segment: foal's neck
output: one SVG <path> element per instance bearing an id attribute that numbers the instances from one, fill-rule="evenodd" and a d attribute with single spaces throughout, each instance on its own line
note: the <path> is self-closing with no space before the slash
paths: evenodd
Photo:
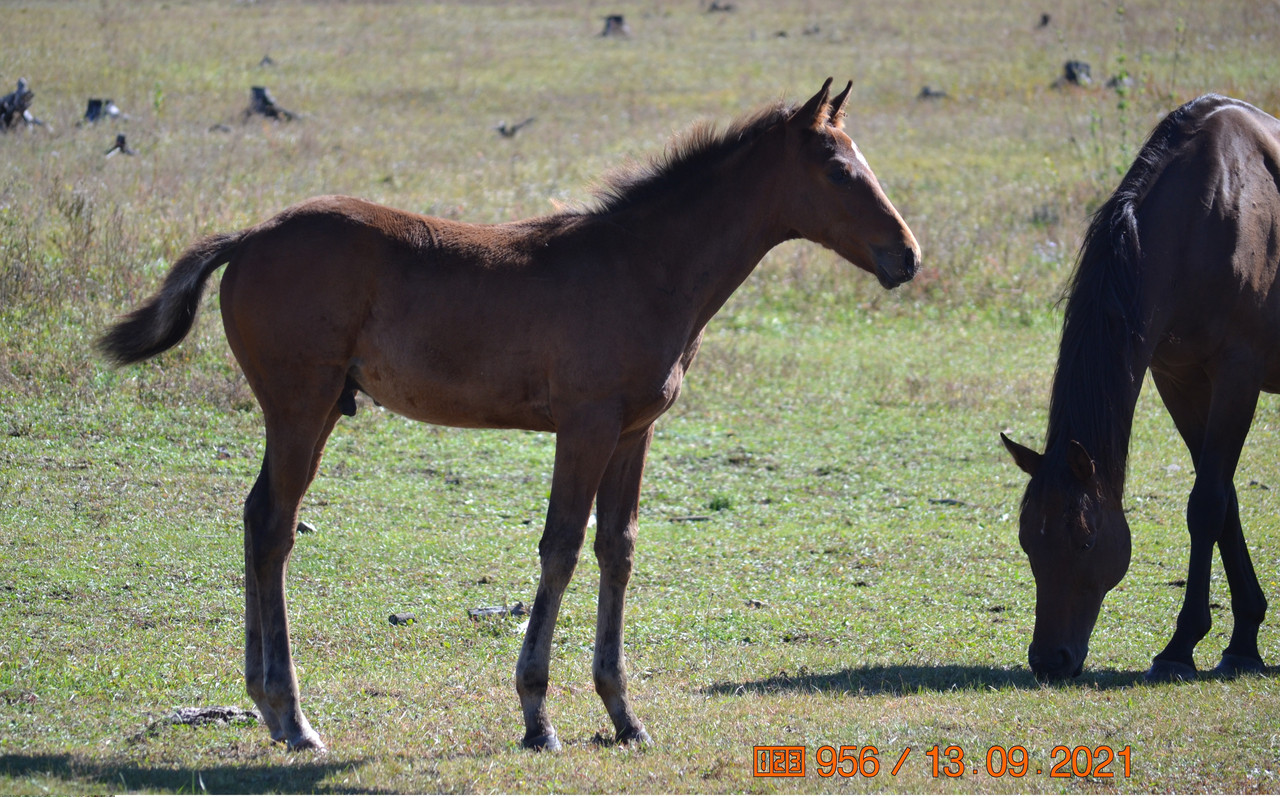
<path id="1" fill-rule="evenodd" d="M 731 158 L 704 179 L 692 181 L 661 200 L 647 202 L 610 215 L 609 222 L 625 229 L 639 251 L 634 260 L 645 265 L 674 301 L 683 305 L 693 314 L 693 329 L 702 329 L 771 249 L 790 237 L 775 211 L 776 167 L 759 165 L 769 161 L 764 141 L 759 143 Z"/>

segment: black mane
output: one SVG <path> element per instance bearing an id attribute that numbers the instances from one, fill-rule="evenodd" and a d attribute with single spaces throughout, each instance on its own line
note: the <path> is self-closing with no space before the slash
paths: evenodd
<path id="1" fill-rule="evenodd" d="M 665 153 L 644 163 L 630 164 L 605 177 L 602 187 L 596 191 L 597 205 L 587 213 L 604 214 L 617 212 L 666 195 L 712 168 L 735 152 L 755 141 L 767 130 L 794 114 L 795 106 L 778 102 L 734 122 L 721 134 L 712 123 L 700 124 L 668 145 Z"/>
<path id="2" fill-rule="evenodd" d="M 1046 451 L 1061 450 L 1072 438 L 1082 443 L 1093 458 L 1103 482 L 1123 486 L 1132 421 L 1133 400 L 1145 373 L 1145 364 L 1139 369 L 1133 359 L 1144 338 L 1146 320 L 1141 317 L 1141 249 L 1137 213 L 1142 200 L 1171 159 L 1198 130 L 1201 119 L 1230 99 L 1208 94 L 1173 111 L 1156 126 L 1114 193 L 1095 213 L 1083 240 L 1075 270 L 1063 295 L 1066 303 L 1062 338 L 1050 405 Z"/>

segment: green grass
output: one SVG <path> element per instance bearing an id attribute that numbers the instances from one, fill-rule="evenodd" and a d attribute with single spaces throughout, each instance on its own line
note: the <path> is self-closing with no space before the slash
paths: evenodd
<path id="1" fill-rule="evenodd" d="M 1127 501 L 1135 537 L 1132 569 L 1104 604 L 1084 677 L 1069 685 L 1038 686 L 1025 666 L 1035 595 L 1014 520 L 1024 480 L 997 442 L 1000 430 L 1039 445 L 1058 335 L 1057 299 L 1089 211 L 1107 195 L 1155 120 L 1184 100 L 1213 89 L 1280 111 L 1273 73 L 1280 17 L 1252 3 L 1067 4 L 1039 31 L 1040 4 L 904 2 L 874 9 L 831 1 L 741 2 L 732 14 L 705 14 L 692 2 L 415 4 L 162 2 L 16 3 L 6 8 L 0 86 L 29 77 L 47 128 L 0 138 L 0 792 L 761 792 L 798 791 L 987 792 L 1276 792 L 1280 695 L 1273 677 L 1150 687 L 1139 677 L 1171 631 L 1187 557 L 1183 511 L 1194 471 L 1152 389 L 1138 404 Z M 191 338 L 155 362 L 112 372 L 93 356 L 89 343 L 110 319 L 148 294 L 179 251 L 199 234 L 249 225 L 308 195 L 339 191 L 446 217 L 498 222 L 589 200 L 592 182 L 621 160 L 657 154 L 671 135 L 700 118 L 728 119 L 776 97 L 807 98 L 827 75 L 856 80 L 848 126 L 924 247 L 925 272 L 894 294 L 808 243 L 780 246 L 713 322 L 679 404 L 659 424 L 646 477 L 636 571 L 629 594 L 627 648 L 636 708 L 658 744 L 641 752 L 598 743 L 611 732 L 589 676 L 598 572 L 587 548 L 556 630 L 550 710 L 567 749 L 553 756 L 524 753 L 512 675 L 520 641 L 515 620 L 471 621 L 468 608 L 531 600 L 555 439 L 543 434 L 432 429 L 366 406 L 339 425 L 302 513 L 318 530 L 300 537 L 290 571 L 291 615 L 305 710 L 332 750 L 327 756 L 287 753 L 260 728 L 171 726 L 162 720 L 175 706 L 250 705 L 242 687 L 241 504 L 261 460 L 261 416 L 225 345 L 212 295 Z M 1056 745 L 1132 748 L 1130 778 L 932 777 L 925 750 L 955 744 L 980 763 L 989 747 L 1022 745 L 1044 770 Z M 1277 594 L 1280 415 L 1264 398 L 1238 474 L 1242 517 L 1265 591 Z M 825 745 L 876 745 L 883 771 L 874 779 L 819 776 L 813 756 Z M 752 778 L 753 745 L 807 745 L 809 774 L 804 780 Z M 1090 60 L 1099 83 L 1124 68 L 1136 77 L 1132 91 L 1049 89 L 1066 58 Z M 305 119 L 281 125 L 239 121 L 256 83 Z M 1198 654 L 1211 667 L 1231 628 L 1225 579 L 1214 574 L 1215 626 Z M 76 127 L 87 96 L 112 96 L 132 120 Z M 626 13 L 631 40 L 598 38 L 603 14 Z M 118 127 L 141 155 L 102 158 Z M 511 141 L 489 128 L 530 115 L 538 121 Z M 1280 659 L 1280 637 L 1268 622 L 1260 640 L 1267 661 Z M 939 103 L 914 99 L 925 83 L 952 95 Z M 391 612 L 413 612 L 414 625 L 390 626 Z"/>

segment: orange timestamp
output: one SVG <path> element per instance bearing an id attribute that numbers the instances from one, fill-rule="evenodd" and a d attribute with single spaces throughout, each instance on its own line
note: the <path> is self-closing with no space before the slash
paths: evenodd
<path id="1" fill-rule="evenodd" d="M 1027 748 L 1021 745 L 987 747 L 985 754 L 971 757 L 958 745 L 934 745 L 922 751 L 926 764 L 926 773 L 933 778 L 959 778 L 964 776 L 985 774 L 993 778 L 1044 775 L 1055 778 L 1082 778 L 1105 779 L 1131 776 L 1132 754 L 1131 745 L 1116 749 L 1111 746 L 1057 745 L 1050 750 L 1048 762 L 1035 764 Z M 882 761 L 883 752 L 874 745 L 845 745 L 839 747 L 824 745 L 816 749 L 813 761 L 815 773 L 824 778 L 837 776 L 874 778 L 884 771 L 896 778 L 913 753 L 913 747 L 905 747 L 895 756 L 891 753 Z M 753 747 L 753 775 L 757 777 L 805 777 L 807 773 L 807 747 L 778 745 Z"/>

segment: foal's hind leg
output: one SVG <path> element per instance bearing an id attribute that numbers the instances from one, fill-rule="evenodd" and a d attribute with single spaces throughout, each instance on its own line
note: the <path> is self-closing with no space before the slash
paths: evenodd
<path id="1" fill-rule="evenodd" d="M 649 743 L 651 739 L 632 709 L 628 696 L 623 647 L 624 607 L 627 587 L 632 570 L 638 527 L 638 506 L 643 470 L 653 431 L 651 427 L 622 439 L 606 469 L 597 497 L 597 528 L 594 547 L 600 570 L 600 580 L 593 674 L 596 689 L 613 721 L 618 743 Z"/>
<path id="2" fill-rule="evenodd" d="M 285 576 L 296 533 L 298 506 L 317 469 L 324 444 L 341 413 L 336 398 L 326 413 L 318 408 L 307 414 L 302 400 L 286 413 L 266 412 L 267 443 L 262 470 L 245 504 L 246 618 L 245 678 L 247 690 L 262 714 L 274 740 L 284 742 L 292 749 L 325 749 L 322 742 L 302 713 L 297 679 L 292 660 L 285 594 Z"/>
<path id="3" fill-rule="evenodd" d="M 539 546 L 541 576 L 516 669 L 515 680 L 523 711 L 526 731 L 522 743 L 527 748 L 556 750 L 560 743 L 547 713 L 545 702 L 548 683 L 551 641 L 563 594 L 574 572 L 585 536 L 586 526 L 601 476 L 618 440 L 617 410 L 608 409 L 597 413 L 578 413 L 576 417 L 564 419 L 558 428 L 553 480 L 545 527 Z"/>

